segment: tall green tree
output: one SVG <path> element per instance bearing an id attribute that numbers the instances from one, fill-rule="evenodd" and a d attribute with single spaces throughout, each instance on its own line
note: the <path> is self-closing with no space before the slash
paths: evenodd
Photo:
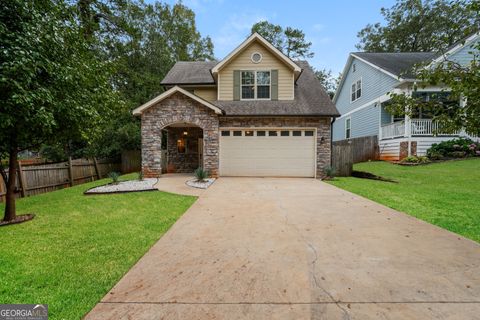
<path id="1" fill-rule="evenodd" d="M 415 95 L 403 94 L 391 94 L 392 99 L 386 110 L 393 114 L 405 114 L 412 116 L 419 107 L 422 111 L 430 113 L 435 121 L 439 122 L 443 131 L 452 133 L 463 130 L 472 135 L 480 136 L 480 40 L 469 47 L 472 60 L 468 63 L 464 64 L 444 56 L 444 60 L 438 63 L 429 63 L 417 65 L 414 70 L 418 84 L 412 88 L 415 92 L 418 86 L 437 85 L 446 88 L 435 97 L 427 101 Z M 480 1 L 472 1 L 466 5 L 460 1 L 452 6 L 462 6 L 462 10 L 466 10 L 466 16 L 480 16 Z M 465 30 L 471 34 L 478 32 L 480 25 L 477 21 L 477 25 L 468 25 Z"/>
<path id="2" fill-rule="evenodd" d="M 339 74 L 336 78 L 332 75 L 332 71 L 327 69 L 314 69 L 314 72 L 316 77 L 325 89 L 332 99 L 334 95 L 338 85 L 341 75 Z"/>
<path id="3" fill-rule="evenodd" d="M 396 4 L 389 8 L 382 8 L 381 13 L 386 23 L 369 24 L 358 33 L 359 42 L 356 47 L 360 50 L 370 52 L 423 52 L 443 50 L 465 37 L 467 32 L 470 32 L 470 26 L 478 24 L 480 17 L 467 8 L 472 1 L 468 0 L 397 0 Z"/>
<path id="4" fill-rule="evenodd" d="M 82 138 L 88 140 L 93 138 L 104 120 L 109 117 L 120 103 L 117 95 L 111 84 L 111 70 L 110 65 L 99 60 L 92 49 L 93 42 L 87 41 L 71 7 L 61 0 L 40 1 L 4 0 L 0 12 L 0 41 L 2 48 L 0 52 L 0 119 L 0 159 L 8 158 L 8 178 L 3 169 L 0 171 L 7 185 L 4 221 L 16 220 L 15 193 L 18 154 L 21 150 L 36 148 L 43 144 Z"/>
<path id="5" fill-rule="evenodd" d="M 279 25 L 273 24 L 267 21 L 261 21 L 254 24 L 251 29 L 252 34 L 256 32 L 262 36 L 278 49 L 291 58 L 297 59 L 298 58 L 311 58 L 315 55 L 311 50 L 312 43 L 307 41 L 305 38 L 305 34 L 302 30 L 293 28 L 291 27 L 283 28 Z"/>
<path id="6" fill-rule="evenodd" d="M 100 29 L 105 40 L 103 47 L 108 60 L 115 62 L 116 70 L 113 79 L 114 84 L 125 102 L 125 106 L 119 113 L 117 117 L 113 118 L 104 129 L 104 133 L 96 142 L 96 154 L 103 156 L 114 156 L 126 149 L 140 149 L 140 121 L 131 115 L 131 110 L 158 95 L 164 90 L 159 84 L 166 74 L 177 61 L 213 60 L 213 43 L 209 37 L 203 37 L 197 29 L 194 12 L 181 3 L 170 5 L 158 2 L 151 4 L 145 4 L 129 0 L 122 11 L 110 10 L 116 17 L 111 21 L 118 21 L 117 25 L 123 26 L 124 34 L 111 26 L 107 29 Z M 106 25 L 112 25 L 107 20 Z"/>

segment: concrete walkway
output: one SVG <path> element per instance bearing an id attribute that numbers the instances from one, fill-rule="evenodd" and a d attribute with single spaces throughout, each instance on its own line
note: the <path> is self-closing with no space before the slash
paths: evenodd
<path id="1" fill-rule="evenodd" d="M 202 196 L 123 278 L 85 318 L 92 319 L 363 319 L 480 319 L 480 246 L 472 241 L 350 193 L 313 179 L 233 178 L 219 178 Z"/>

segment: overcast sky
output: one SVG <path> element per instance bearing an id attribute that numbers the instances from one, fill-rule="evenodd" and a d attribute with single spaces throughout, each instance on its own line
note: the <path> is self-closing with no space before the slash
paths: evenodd
<path id="1" fill-rule="evenodd" d="M 303 30 L 306 35 L 307 40 L 312 42 L 312 49 L 315 54 L 314 58 L 309 60 L 310 64 L 319 69 L 331 69 L 335 75 L 342 71 L 349 52 L 356 51 L 355 45 L 358 41 L 356 35 L 366 24 L 382 21 L 380 7 L 391 7 L 395 1 L 391 0 L 378 1 L 370 0 L 355 1 L 341 0 L 326 1 L 322 0 L 292 1 L 270 0 L 266 1 L 232 0 L 183 0 L 184 4 L 194 10 L 196 14 L 197 27 L 203 36 L 209 35 L 213 39 L 215 56 L 220 59 L 224 57 L 249 35 L 252 24 L 259 21 L 264 20 L 283 26 L 289 26 Z M 167 3 L 174 4 L 177 0 L 167 0 Z"/>

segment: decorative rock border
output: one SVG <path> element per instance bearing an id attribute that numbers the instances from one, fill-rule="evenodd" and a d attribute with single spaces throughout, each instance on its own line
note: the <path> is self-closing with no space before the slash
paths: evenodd
<path id="1" fill-rule="evenodd" d="M 122 181 L 116 184 L 110 183 L 105 185 L 94 187 L 89 189 L 84 192 L 85 195 L 103 194 L 122 193 L 134 192 L 155 191 L 159 191 L 155 186 L 158 182 L 158 178 L 146 178 L 142 180 L 134 180 Z"/>
<path id="2" fill-rule="evenodd" d="M 202 189 L 206 189 L 217 179 L 213 178 L 209 178 L 202 182 L 201 182 L 194 179 L 186 181 L 186 185 L 192 187 Z"/>

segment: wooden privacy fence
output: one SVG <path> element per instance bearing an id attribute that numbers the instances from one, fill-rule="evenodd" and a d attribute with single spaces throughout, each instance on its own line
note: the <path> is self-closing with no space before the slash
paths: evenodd
<path id="1" fill-rule="evenodd" d="M 120 164 L 106 159 L 101 160 L 91 159 L 69 159 L 69 161 L 57 163 L 41 164 L 32 164 L 26 165 L 19 162 L 16 183 L 16 189 L 19 191 L 16 196 L 24 197 L 44 193 L 71 186 L 76 185 L 106 177 L 111 171 L 120 171 Z M 6 190 L 5 182 L 0 175 L 0 200 L 4 201 Z"/>
<path id="2" fill-rule="evenodd" d="M 347 143 L 343 144 L 332 144 L 332 166 L 335 170 L 335 176 L 350 176 L 353 170 L 353 149 L 352 144 Z"/>
<path id="3" fill-rule="evenodd" d="M 141 150 L 128 150 L 122 152 L 121 159 L 121 172 L 124 173 L 137 172 L 141 171 Z M 167 173 L 167 150 L 161 150 L 161 163 L 162 173 Z"/>
<path id="4" fill-rule="evenodd" d="M 362 137 L 336 141 L 332 143 L 332 165 L 336 170 L 338 176 L 350 176 L 353 169 L 353 164 L 356 163 L 379 159 L 379 153 L 378 136 L 368 136 L 366 137 Z"/>

